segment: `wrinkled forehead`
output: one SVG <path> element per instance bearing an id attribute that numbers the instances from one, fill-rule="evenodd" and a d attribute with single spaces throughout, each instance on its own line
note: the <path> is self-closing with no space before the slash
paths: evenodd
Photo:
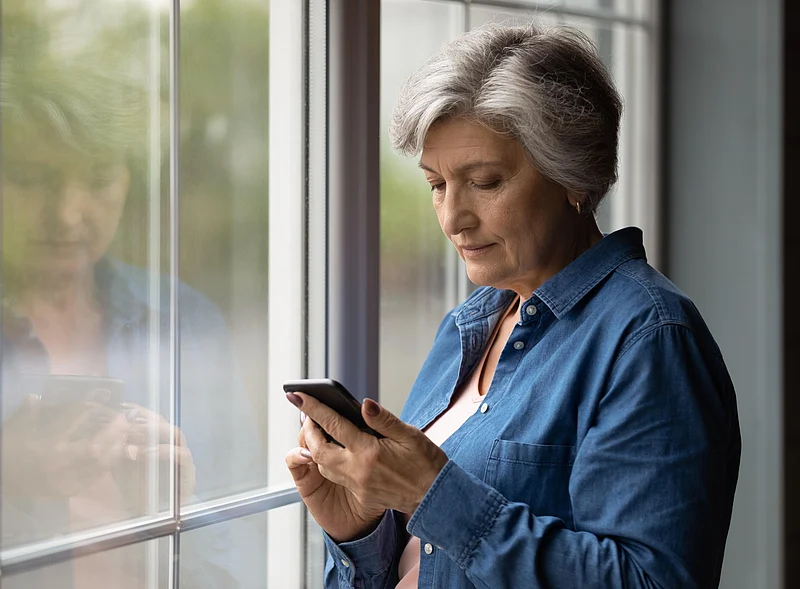
<path id="1" fill-rule="evenodd" d="M 446 158 L 454 164 L 465 166 L 473 166 L 477 164 L 499 162 L 511 166 L 527 158 L 520 142 L 516 138 L 497 132 L 485 125 L 466 119 L 457 118 L 443 121 L 432 125 L 425 137 L 419 166 L 424 169 L 434 168 L 436 159 Z"/>

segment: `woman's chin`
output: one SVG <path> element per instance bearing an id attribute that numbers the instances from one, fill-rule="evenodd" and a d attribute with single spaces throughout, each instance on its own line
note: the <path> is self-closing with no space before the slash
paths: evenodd
<path id="1" fill-rule="evenodd" d="M 499 273 L 490 268 L 482 267 L 484 265 L 467 262 L 467 275 L 470 281 L 477 286 L 495 286 L 499 284 L 500 278 Z"/>
<path id="2" fill-rule="evenodd" d="M 72 258 L 62 257 L 32 260 L 31 262 L 22 268 L 22 272 L 37 280 L 37 282 L 54 283 L 68 282 L 85 274 L 92 269 L 92 262 L 85 256 L 77 256 Z"/>

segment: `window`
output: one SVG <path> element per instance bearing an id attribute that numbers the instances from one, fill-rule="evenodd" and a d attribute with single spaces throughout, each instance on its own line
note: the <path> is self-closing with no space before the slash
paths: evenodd
<path id="1" fill-rule="evenodd" d="M 444 43 L 487 20 L 531 17 L 579 26 L 596 41 L 627 99 L 619 186 L 600 215 L 605 230 L 636 223 L 654 235 L 656 27 L 653 1 L 571 0 L 538 3 L 519 0 L 381 0 L 380 43 L 369 33 L 378 11 L 348 11 L 324 0 L 5 0 L 2 4 L 0 175 L 2 335 L 0 342 L 0 566 L 3 587 L 62 589 L 124 588 L 317 587 L 322 583 L 320 535 L 302 508 L 284 463 L 285 452 L 295 444 L 299 416 L 280 394 L 282 381 L 303 376 L 357 376 L 344 382 L 360 397 L 379 390 L 382 402 L 398 414 L 444 313 L 471 292 L 462 264 L 439 230 L 424 179 L 413 162 L 394 156 L 383 138 L 401 81 Z M 348 95 L 349 84 L 373 93 Z M 362 233 L 352 210 L 368 220 Z M 357 67 L 343 67 L 351 58 L 366 60 Z M 380 187 L 380 226 L 374 195 Z M 346 37 L 359 51 L 347 54 Z"/>
<path id="2" fill-rule="evenodd" d="M 302 167 L 303 15 L 301 3 L 263 0 L 11 0 L 2 3 L 2 416 L 1 563 L 4 587 L 82 588 L 107 587 L 299 587 L 303 576 L 302 511 L 282 457 L 297 437 L 298 413 L 275 393 L 284 379 L 300 376 L 302 356 Z"/>
<path id="3" fill-rule="evenodd" d="M 656 4 L 654 0 L 556 0 L 545 2 L 526 0 L 382 0 L 381 57 L 381 131 L 385 131 L 400 85 L 423 61 L 449 40 L 486 22 L 524 23 L 534 19 L 545 26 L 562 23 L 581 29 L 594 43 L 612 73 L 625 102 L 620 139 L 619 182 L 601 206 L 597 216 L 601 230 L 608 232 L 633 224 L 643 229 L 648 257 L 657 267 L 659 260 L 657 170 L 657 37 Z M 381 360 L 380 387 L 382 403 L 399 413 L 445 313 L 466 297 L 472 288 L 457 253 L 442 235 L 431 207 L 429 189 L 415 162 L 392 153 L 385 138 L 381 144 Z M 403 42 L 412 37 L 415 43 Z"/>

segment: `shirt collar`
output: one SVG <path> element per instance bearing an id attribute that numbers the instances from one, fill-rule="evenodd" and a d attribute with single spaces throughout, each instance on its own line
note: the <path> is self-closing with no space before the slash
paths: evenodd
<path id="1" fill-rule="evenodd" d="M 549 308 L 558 319 L 564 316 L 596 286 L 624 262 L 633 259 L 646 259 L 642 231 L 635 227 L 629 227 L 606 235 L 596 244 L 544 283 L 532 294 L 531 299 L 537 298 Z M 456 323 L 461 324 L 491 315 L 508 306 L 516 295 L 513 291 L 488 288 L 479 293 L 465 303 L 457 313 Z"/>

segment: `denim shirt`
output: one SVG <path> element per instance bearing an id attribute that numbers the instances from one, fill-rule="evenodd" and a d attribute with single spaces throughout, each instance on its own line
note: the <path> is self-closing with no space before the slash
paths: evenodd
<path id="1" fill-rule="evenodd" d="M 363 539 L 338 545 L 327 536 L 326 587 L 393 588 L 397 581 L 397 563 L 409 533 L 421 538 L 419 588 L 555 589 L 641 587 L 674 589 L 718 587 L 738 472 L 741 444 L 734 390 L 719 350 L 692 301 L 646 262 L 640 229 L 630 228 L 612 233 L 538 288 L 520 307 L 519 320 L 501 354 L 484 406 L 441 445 L 449 459 L 405 527 L 402 514 L 388 511 L 375 531 Z M 453 395 L 480 360 L 493 330 L 517 294 L 484 286 L 446 316 L 402 412 L 402 420 L 422 430 L 446 409 Z"/>
<path id="2" fill-rule="evenodd" d="M 196 468 L 195 501 L 211 500 L 264 485 L 266 470 L 253 412 L 238 375 L 225 321 L 215 306 L 197 290 L 179 282 L 178 291 L 181 368 L 181 427 Z M 152 276 L 148 271 L 105 258 L 97 265 L 95 273 L 98 294 L 105 307 L 107 375 L 125 381 L 124 401 L 135 403 L 160 413 L 167 420 L 170 415 L 170 278 L 162 275 L 155 305 L 151 305 Z M 182 540 L 182 584 L 193 589 L 215 589 L 220 586 L 257 587 L 257 581 L 242 578 L 247 566 L 262 559 L 267 544 L 260 531 L 246 521 L 238 520 L 197 533 L 185 534 Z M 21 385 L 22 375 L 29 373 L 50 374 L 48 351 L 33 331 L 29 320 L 14 313 L 13 305 L 5 305 L 2 344 L 2 417 L 7 420 L 21 406 L 27 391 Z M 2 531 L 4 547 L 17 542 L 20 535 L 42 541 L 69 529 L 67 500 L 35 498 L 22 507 L 2 499 Z M 63 564 L 4 581 L 3 586 L 40 586 L 55 589 L 69 589 L 73 584 Z M 149 397 L 153 382 L 157 383 L 158 406 L 152 406 Z M 155 348 L 158 367 L 150 360 Z"/>

